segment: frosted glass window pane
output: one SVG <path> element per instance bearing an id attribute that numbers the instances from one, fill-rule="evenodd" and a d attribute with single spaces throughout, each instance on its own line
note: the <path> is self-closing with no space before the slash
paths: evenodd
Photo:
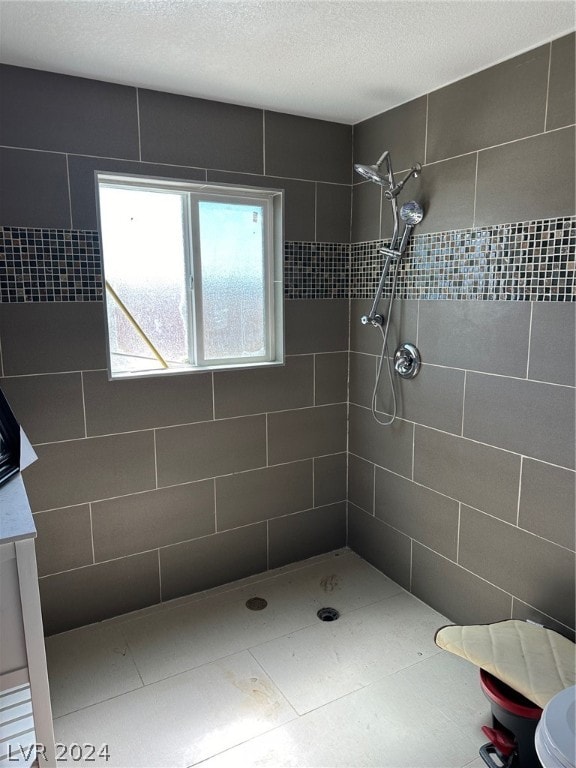
<path id="1" fill-rule="evenodd" d="M 183 208 L 185 196 L 179 193 L 100 186 L 100 204 L 104 259 L 106 279 L 165 360 L 175 367 L 189 361 L 188 321 L 188 301 L 186 288 Z M 107 293 L 107 305 L 110 348 L 114 369 L 134 368 L 137 361 L 141 360 L 143 369 L 159 367 L 156 359 L 112 296 Z"/>
<path id="2" fill-rule="evenodd" d="M 265 306 L 265 279 L 263 239 L 264 233 L 264 207 L 257 204 L 240 204 L 224 202 L 199 201 L 199 214 L 202 286 L 203 330 L 204 356 L 206 360 L 249 357 L 266 357 Z"/>

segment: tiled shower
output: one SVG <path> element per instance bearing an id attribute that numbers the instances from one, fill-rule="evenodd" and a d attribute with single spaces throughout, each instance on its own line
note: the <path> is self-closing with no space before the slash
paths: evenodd
<path id="1" fill-rule="evenodd" d="M 37 551 L 45 629 L 49 635 L 347 546 L 456 623 L 487 622 L 512 617 L 539 619 L 570 634 L 574 627 L 575 203 L 574 194 L 574 35 L 570 35 L 352 126 L 3 65 L 0 138 L 2 251 L 0 326 L 2 386 L 41 458 L 24 475 L 38 530 Z M 277 369 L 222 372 L 115 382 L 107 381 L 102 290 L 93 175 L 95 170 L 285 188 L 286 366 Z M 424 173 L 400 197 L 422 201 L 427 215 L 416 231 L 401 274 L 400 297 L 393 314 L 392 342 L 413 341 L 420 347 L 424 367 L 416 379 L 399 383 L 400 419 L 388 430 L 374 423 L 369 410 L 381 336 L 361 323 L 379 273 L 378 246 L 392 234 L 388 206 L 377 187 L 352 176 L 352 161 L 372 162 L 388 148 L 399 172 L 421 161 Z M 387 410 L 387 388 L 383 385 L 381 407 Z"/>

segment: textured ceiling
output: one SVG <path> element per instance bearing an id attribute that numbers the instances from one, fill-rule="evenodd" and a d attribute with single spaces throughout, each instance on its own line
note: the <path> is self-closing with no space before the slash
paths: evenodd
<path id="1" fill-rule="evenodd" d="M 6 63 L 343 122 L 355 123 L 573 30 L 575 3 L 556 0 L 371 0 L 115 0 L 104 2 L 97 0 L 0 0 L 0 60 Z"/>

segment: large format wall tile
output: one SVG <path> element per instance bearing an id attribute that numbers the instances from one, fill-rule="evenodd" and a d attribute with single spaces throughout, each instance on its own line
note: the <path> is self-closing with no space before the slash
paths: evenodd
<path id="1" fill-rule="evenodd" d="M 352 135 L 352 127 L 348 125 L 275 112 L 265 111 L 265 143 L 266 173 L 279 176 L 345 184 L 350 184 L 352 171 L 350 156 L 350 147 Z"/>
<path id="2" fill-rule="evenodd" d="M 239 473 L 216 479 L 216 493 L 217 525 L 219 531 L 234 528 L 279 516 L 311 508 L 313 504 L 313 468 L 312 459 L 279 466 Z"/>
<path id="3" fill-rule="evenodd" d="M 575 557 L 574 553 L 515 527 L 499 521 L 492 517 L 463 506 L 461 512 L 459 556 L 459 563 L 465 568 L 498 585 L 507 591 L 569 626 L 573 626 L 575 605 L 574 582 Z M 479 546 L 479 542 L 490 542 L 490 546 Z"/>
<path id="4" fill-rule="evenodd" d="M 269 567 L 274 568 L 342 547 L 346 545 L 346 502 L 341 502 L 270 520 L 268 524 L 269 530 Z"/>
<path id="5" fill-rule="evenodd" d="M 278 464 L 318 456 L 339 453 L 346 449 L 346 406 L 342 404 L 331 405 L 269 414 L 267 418 L 268 422 L 268 456 L 270 464 Z"/>
<path id="6" fill-rule="evenodd" d="M 316 226 L 315 241 L 324 242 L 349 243 L 350 239 L 351 219 L 351 187 L 347 185 L 339 185 L 323 183 L 316 183 Z"/>
<path id="7" fill-rule="evenodd" d="M 346 351 L 348 347 L 348 301 L 344 299 L 322 299 L 318 300 L 291 300 L 285 302 L 286 350 L 288 355 L 304 354 L 314 352 Z"/>
<path id="8" fill-rule="evenodd" d="M 410 538 L 349 503 L 348 508 L 348 544 L 350 548 L 405 589 L 410 590 L 411 552 L 411 542 Z"/>
<path id="9" fill-rule="evenodd" d="M 382 348 L 382 336 L 378 329 L 362 323 L 361 318 L 369 313 L 373 298 L 352 299 L 350 310 L 350 351 L 380 356 Z M 403 341 L 416 341 L 417 333 L 419 302 L 415 300 L 404 300 L 398 299 L 394 301 L 388 339 L 388 349 L 393 351 Z M 386 316 L 389 301 L 386 299 L 380 303 L 378 310 Z"/>
<path id="10" fill-rule="evenodd" d="M 374 388 L 379 360 L 376 356 L 353 352 L 349 352 L 349 398 L 350 402 L 371 409 Z M 387 374 L 384 368 L 382 381 L 387 380 Z"/>
<path id="11" fill-rule="evenodd" d="M 68 189 L 66 159 L 64 155 L 45 152 L 28 151 L 21 149 L 0 148 L 0 222 L 5 226 L 48 228 L 70 228 L 70 207 Z"/>
<path id="12" fill-rule="evenodd" d="M 518 526 L 570 549 L 575 549 L 576 474 L 572 470 L 568 470 L 525 458 L 523 462 L 521 488 L 519 505 Z"/>
<path id="13" fill-rule="evenodd" d="M 116 435 L 40 445 L 35 448 L 39 459 L 24 471 L 24 480 L 33 511 L 63 507 L 99 499 L 105 499 L 155 488 L 154 440 L 152 431 L 144 431 Z"/>
<path id="14" fill-rule="evenodd" d="M 439 160 L 536 134 L 544 129 L 544 124 L 549 56 L 549 46 L 545 45 L 463 79 L 429 94 L 428 105 L 427 162 Z"/>
<path id="15" fill-rule="evenodd" d="M 530 306 L 529 302 L 517 303 L 478 301 L 420 301 L 418 345 L 424 361 L 435 364 L 490 373 L 525 377 L 527 368 L 530 315 Z M 509 354 L 512 348 L 515 354 Z"/>
<path id="16" fill-rule="evenodd" d="M 314 358 L 315 405 L 320 405 L 334 403 L 347 402 L 348 352 L 336 352 L 317 354 Z"/>
<path id="17" fill-rule="evenodd" d="M 141 493 L 92 504 L 92 518 L 95 558 L 97 562 L 145 551 L 214 533 L 215 527 L 214 484 L 211 480 Z"/>
<path id="18" fill-rule="evenodd" d="M 346 500 L 347 486 L 347 457 L 346 453 L 341 453 L 332 455 L 314 458 L 314 506 L 318 506 L 330 504 Z"/>
<path id="19" fill-rule="evenodd" d="M 412 557 L 412 593 L 446 616 L 452 621 L 461 625 L 497 622 L 511 618 L 511 596 L 507 593 L 418 543 L 414 543 Z"/>
<path id="20" fill-rule="evenodd" d="M 34 522 L 37 532 L 37 537 L 35 541 L 35 549 L 39 576 L 65 571 L 92 564 L 93 560 L 90 509 L 88 503 L 76 506 L 56 509 L 34 515 Z"/>
<path id="21" fill-rule="evenodd" d="M 549 384 L 474 373 L 467 374 L 464 422 L 464 436 L 538 459 L 569 468 L 574 468 L 575 422 L 575 389 Z"/>
<path id="22" fill-rule="evenodd" d="M 0 335 L 5 376 L 24 374 L 88 370 L 106 367 L 106 355 L 103 305 L 98 302 L 62 303 L 0 304 Z"/>
<path id="23" fill-rule="evenodd" d="M 214 395 L 215 415 L 216 419 L 304 407 L 313 405 L 314 391 L 314 361 L 312 355 L 288 357 L 284 366 L 246 370 L 214 372 Z"/>
<path id="24" fill-rule="evenodd" d="M 355 183 L 352 190 L 352 217 L 351 242 L 360 242 L 380 239 L 382 235 L 381 224 L 381 214 L 382 196 L 381 187 L 370 182 Z"/>
<path id="25" fill-rule="evenodd" d="M 254 416 L 159 429 L 156 433 L 156 446 L 158 481 L 159 486 L 166 486 L 195 480 L 199 480 L 265 466 L 266 462 L 266 416 Z"/>
<path id="26" fill-rule="evenodd" d="M 39 583 L 45 634 L 49 635 L 61 632 L 145 607 L 160 602 L 158 558 L 157 552 L 149 552 L 41 578 Z"/>
<path id="27" fill-rule="evenodd" d="M 259 523 L 160 549 L 160 562 L 162 593 L 162 600 L 168 600 L 210 588 L 264 571 L 267 567 L 267 530 L 266 523 Z"/>
<path id="28" fill-rule="evenodd" d="M 575 80 L 575 57 L 576 35 L 573 33 L 551 42 L 551 56 L 549 85 L 546 126 L 546 131 L 576 123 L 575 104 L 576 93 Z"/>
<path id="29" fill-rule="evenodd" d="M 2 116 L 0 127 L 0 144 L 27 148 L 79 154 L 100 155 L 138 160 L 138 120 L 136 106 L 136 89 L 97 80 L 69 76 L 37 70 L 1 65 L 0 112 Z"/>
<path id="30" fill-rule="evenodd" d="M 201 167 L 253 173 L 263 173 L 262 139 L 263 135 L 261 110 L 213 101 L 143 89 L 139 89 L 139 106 L 142 161 Z"/>
<path id="31" fill-rule="evenodd" d="M 0 379 L 0 387 L 9 403 L 12 410 L 32 443 L 52 442 L 85 437 L 81 373 L 68 373 L 37 376 L 19 376 Z"/>
<path id="32" fill-rule="evenodd" d="M 479 152 L 475 222 L 477 226 L 544 218 L 573 215 L 575 208 L 575 184 L 574 180 L 575 148 L 574 127 L 539 135 L 517 142 Z"/>
<path id="33" fill-rule="evenodd" d="M 208 373 L 199 373 L 110 381 L 105 371 L 83 372 L 83 381 L 88 435 L 107 434 L 211 420 L 213 416 L 212 389 L 212 376 Z"/>
<path id="34" fill-rule="evenodd" d="M 377 467 L 375 479 L 375 516 L 394 528 L 440 553 L 455 560 L 456 555 L 459 506 L 458 502 Z"/>
<path id="35" fill-rule="evenodd" d="M 416 426 L 414 450 L 414 480 L 449 496 L 509 522 L 516 522 L 520 469 L 520 457 L 512 453 L 437 431 Z"/>
<path id="36" fill-rule="evenodd" d="M 374 514 L 375 469 L 373 464 L 351 453 L 350 452 L 348 460 L 348 500 L 358 507 L 370 514 Z"/>
<path id="37" fill-rule="evenodd" d="M 574 386 L 576 382 L 576 302 L 555 303 L 533 302 L 532 309 L 532 325 L 530 341 L 530 355 L 528 377 L 537 380 Z"/>
<path id="38" fill-rule="evenodd" d="M 399 420 L 389 427 L 385 427 L 375 421 L 370 410 L 356 406 L 351 404 L 349 418 L 349 451 L 365 459 L 406 477 L 411 477 L 412 469 L 413 424 Z M 380 415 L 381 420 L 387 418 Z"/>
<path id="39" fill-rule="evenodd" d="M 546 614 L 525 603 L 514 596 L 512 602 L 512 618 L 524 621 L 532 621 L 540 624 L 559 633 L 573 642 L 576 642 L 576 634 L 573 628 L 570 628 L 560 622 L 558 622 Z"/>

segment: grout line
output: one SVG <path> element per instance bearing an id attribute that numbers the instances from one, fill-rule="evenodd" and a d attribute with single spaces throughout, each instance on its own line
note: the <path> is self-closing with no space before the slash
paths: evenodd
<path id="1" fill-rule="evenodd" d="M 317 242 L 317 231 L 318 209 L 318 182 L 314 182 L 314 241 Z"/>
<path id="2" fill-rule="evenodd" d="M 412 445 L 411 468 L 411 480 L 414 481 L 415 469 L 415 430 L 416 426 L 414 422 L 412 430 Z"/>
<path id="3" fill-rule="evenodd" d="M 531 353 L 531 341 L 533 322 L 533 315 L 534 311 L 533 308 L 534 302 L 530 302 L 530 316 L 529 323 L 528 344 L 527 353 L 526 376 L 526 380 L 530 380 L 529 379 L 530 357 Z"/>
<path id="4" fill-rule="evenodd" d="M 410 537 L 410 550 L 409 573 L 409 592 L 412 593 L 413 571 L 413 557 L 414 539 Z"/>
<path id="5" fill-rule="evenodd" d="M 372 508 L 371 515 L 375 517 L 376 509 L 376 477 L 377 465 L 375 464 L 373 465 L 372 490 Z"/>
<path id="6" fill-rule="evenodd" d="M 520 512 L 521 496 L 522 488 L 523 470 L 524 458 L 522 455 L 520 462 L 520 466 L 518 486 L 518 500 L 517 504 L 516 525 L 520 529 L 520 522 L 519 524 L 520 516 Z"/>
<path id="7" fill-rule="evenodd" d="M 91 541 L 92 559 L 93 560 L 92 564 L 96 564 L 95 555 L 94 539 L 93 528 L 92 503 L 92 502 L 88 503 L 89 510 L 90 532 Z"/>
<path id="8" fill-rule="evenodd" d="M 467 382 L 467 372 L 465 369 L 464 374 L 463 390 L 462 401 L 462 410 L 461 425 L 460 436 L 464 438 L 464 429 L 465 407 L 466 386 Z"/>
<path id="9" fill-rule="evenodd" d="M 216 478 L 213 478 L 213 485 L 214 507 L 214 527 L 215 525 L 214 532 L 216 533 L 220 532 L 218 524 L 217 505 L 217 485 Z"/>
<path id="10" fill-rule="evenodd" d="M 67 185 L 68 191 L 69 215 L 70 221 L 70 229 L 73 230 L 72 204 L 71 193 L 70 177 L 69 168 L 69 156 L 66 152 L 65 158 L 66 162 Z"/>
<path id="11" fill-rule="evenodd" d="M 267 518 L 266 523 L 266 569 L 270 571 L 270 547 L 269 524 L 270 522 Z"/>
<path id="12" fill-rule="evenodd" d="M 269 414 L 267 412 L 265 415 L 265 441 L 266 465 L 264 466 L 268 467 L 270 466 L 269 461 L 269 427 L 268 418 Z"/>
<path id="13" fill-rule="evenodd" d="M 458 502 L 458 522 L 457 529 L 456 552 L 456 563 L 459 563 L 460 536 L 461 518 L 462 506 L 462 502 Z"/>
<path id="14" fill-rule="evenodd" d="M 552 57 L 552 41 L 550 41 L 549 46 L 549 56 L 547 77 L 546 98 L 545 106 L 544 123 L 544 132 L 546 132 L 547 121 L 548 113 L 549 97 L 550 85 L 551 69 Z"/>
<path id="15" fill-rule="evenodd" d="M 474 185 L 473 213 L 472 222 L 472 228 L 475 228 L 476 222 L 476 210 L 477 200 L 478 178 L 479 154 L 479 152 L 476 152 L 475 174 Z"/>
<path id="16" fill-rule="evenodd" d="M 84 431 L 84 437 L 88 439 L 87 430 L 87 426 L 86 409 L 85 398 L 84 377 L 83 379 L 84 373 L 80 371 L 81 391 L 83 411 Z"/>
<path id="17" fill-rule="evenodd" d="M 315 478 L 316 464 L 316 459 L 314 456 L 312 459 L 312 503 L 313 509 L 316 505 L 316 482 Z"/>
<path id="18" fill-rule="evenodd" d="M 140 89 L 136 86 L 136 103 L 137 121 L 138 143 L 138 159 L 140 163 L 142 160 L 141 134 L 140 117 L 139 91 Z"/>
<path id="19" fill-rule="evenodd" d="M 425 128 L 425 132 L 424 155 L 424 160 L 423 165 L 427 165 L 428 139 L 428 133 L 429 111 L 429 93 L 426 93 L 426 105 Z"/>
<path id="20" fill-rule="evenodd" d="M 421 300 L 417 299 L 419 300 L 416 300 L 417 305 L 416 310 L 417 314 L 416 315 L 416 346 L 418 346 L 419 342 L 419 336 L 420 314 L 420 310 Z"/>
<path id="21" fill-rule="evenodd" d="M 154 462 L 155 484 L 155 489 L 159 489 L 158 481 L 158 477 L 157 454 L 157 446 L 156 435 L 156 431 L 154 428 L 153 433 L 153 438 L 154 458 Z"/>
<path id="22" fill-rule="evenodd" d="M 216 421 L 215 408 L 215 388 L 214 375 L 214 371 L 212 371 L 211 373 L 211 377 L 212 399 L 212 420 Z"/>
<path id="23" fill-rule="evenodd" d="M 312 380 L 313 388 L 313 407 L 317 406 L 316 405 L 316 355 L 315 353 L 312 355 L 313 359 L 313 366 L 312 371 L 313 377 L 312 375 L 313 382 Z"/>
<path id="24" fill-rule="evenodd" d="M 157 549 L 158 557 L 157 555 L 158 565 L 159 587 L 159 595 L 160 603 L 162 603 L 162 582 L 161 565 L 160 552 L 160 548 Z"/>

